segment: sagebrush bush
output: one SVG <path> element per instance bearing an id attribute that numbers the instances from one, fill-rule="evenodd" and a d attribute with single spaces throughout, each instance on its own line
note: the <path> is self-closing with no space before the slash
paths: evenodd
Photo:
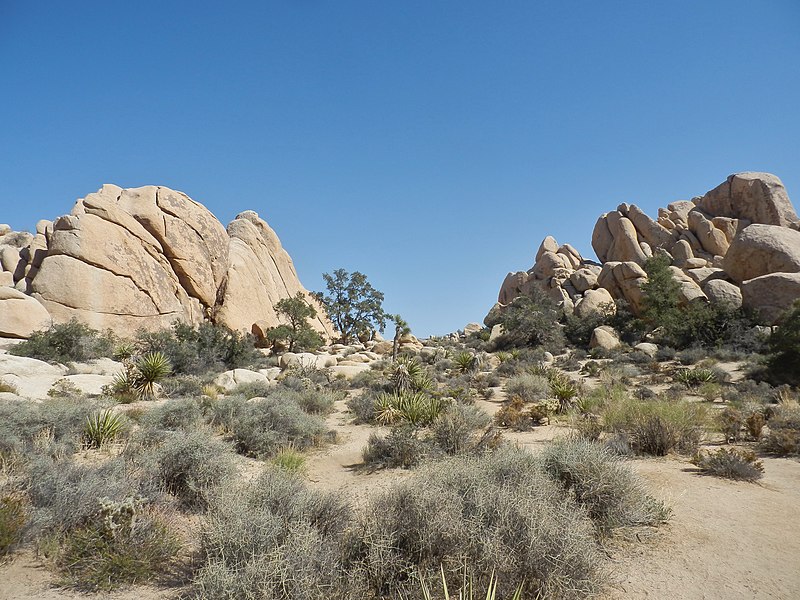
<path id="1" fill-rule="evenodd" d="M 33 457 L 25 469 L 26 484 L 32 508 L 30 534 L 35 537 L 44 534 L 60 534 L 88 523 L 97 511 L 99 498 L 106 497 L 110 499 L 120 501 L 128 497 L 136 497 L 139 492 L 139 484 L 126 467 L 125 461 L 119 458 L 108 460 L 97 465 L 80 465 L 68 459 L 56 460 L 45 457 Z"/>
<path id="2" fill-rule="evenodd" d="M 235 444 L 237 451 L 246 455 L 260 457 L 271 457 L 281 449 L 290 445 L 300 450 L 321 442 L 327 430 L 321 417 L 307 414 L 290 395 L 273 394 L 269 397 L 250 401 L 234 397 L 221 400 L 214 406 L 216 420 L 225 427 Z"/>
<path id="3" fill-rule="evenodd" d="M 111 531 L 108 526 L 109 519 L 98 513 L 93 520 L 73 530 L 66 532 L 62 537 L 56 563 L 62 575 L 62 583 L 83 591 L 92 592 L 112 590 L 123 585 L 147 583 L 168 573 L 180 547 L 176 537 L 161 520 L 152 514 L 136 514 L 136 519 L 126 526 L 122 524 Z"/>
<path id="4" fill-rule="evenodd" d="M 672 451 L 691 455 L 695 453 L 702 438 L 706 414 L 705 408 L 697 404 L 659 400 L 642 401 L 631 399 L 627 399 L 608 405 L 603 412 L 603 418 L 606 430 L 614 434 L 621 435 L 634 452 L 662 457 Z"/>
<path id="5" fill-rule="evenodd" d="M 0 455 L 21 455 L 33 452 L 44 453 L 54 456 L 62 456 L 70 454 L 80 448 L 82 441 L 81 437 L 87 418 L 102 406 L 97 400 L 75 399 L 49 399 L 37 404 L 26 402 L 0 400 Z"/>
<path id="6" fill-rule="evenodd" d="M 374 422 L 376 414 L 376 397 L 370 390 L 366 390 L 350 398 L 346 402 L 347 406 L 354 418 L 354 423 L 359 424 L 370 423 Z"/>
<path id="7" fill-rule="evenodd" d="M 201 405 L 197 400 L 185 398 L 181 399 L 168 400 L 163 404 L 147 411 L 141 419 L 140 423 L 143 428 L 168 430 L 169 431 L 192 431 L 198 428 L 203 422 L 203 413 Z"/>
<path id="8" fill-rule="evenodd" d="M 547 378 L 541 375 L 523 374 L 511 378 L 504 384 L 504 390 L 509 400 L 517 396 L 524 402 L 533 402 L 547 397 L 549 393 L 549 382 Z"/>
<path id="9" fill-rule="evenodd" d="M 526 597 L 582 598 L 597 588 L 600 579 L 598 553 L 591 522 L 561 488 L 545 476 L 531 455 L 523 451 L 508 448 L 476 457 L 460 457 L 434 463 L 383 493 L 373 496 L 360 514 L 352 545 L 350 560 L 356 564 L 352 571 L 364 578 L 364 585 L 378 595 L 397 594 L 415 585 L 408 576 L 415 571 L 435 577 L 442 566 L 452 585 L 464 561 L 475 566 L 480 575 L 475 585 L 485 591 L 491 572 L 500 580 L 500 594 L 509 594 L 524 580 Z"/>
<path id="10" fill-rule="evenodd" d="M 172 432 L 165 437 L 163 442 L 153 448 L 141 458 L 152 485 L 169 493 L 178 498 L 183 507 L 190 510 L 205 510 L 210 490 L 224 481 L 235 472 L 233 453 L 229 445 L 203 431 L 196 431 L 187 434 L 182 432 Z"/>
<path id="11" fill-rule="evenodd" d="M 74 319 L 67 323 L 54 325 L 48 329 L 33 332 L 29 338 L 11 347 L 9 353 L 55 363 L 82 362 L 101 357 L 111 357 L 114 349 L 114 337 L 111 332 L 101 333 Z"/>
<path id="12" fill-rule="evenodd" d="M 646 525 L 654 525 L 666 520 L 670 512 L 664 505 L 647 494 L 642 483 L 628 466 L 607 448 L 597 443 L 576 437 L 554 441 L 545 447 L 541 455 L 544 470 L 552 480 L 560 484 L 581 505 L 585 507 L 590 517 L 602 531 L 618 527 Z"/>
<path id="13" fill-rule="evenodd" d="M 321 600 L 356 597 L 346 592 L 351 576 L 342 568 L 344 531 L 351 521 L 350 507 L 338 496 L 310 490 L 294 475 L 271 468 L 251 484 L 233 485 L 220 491 L 212 501 L 201 537 L 201 564 L 192 583 L 193 598 L 215 600 L 221 598 L 257 598 Z"/>
<path id="14" fill-rule="evenodd" d="M 761 478 L 764 470 L 763 465 L 752 451 L 721 448 L 715 452 L 701 453 L 694 457 L 693 462 L 702 472 L 723 478 L 747 481 L 755 481 Z"/>
<path id="15" fill-rule="evenodd" d="M 431 426 L 432 439 L 441 451 L 447 454 L 453 455 L 471 451 L 477 446 L 479 439 L 476 432 L 488 426 L 491 420 L 488 414 L 476 407 L 455 403 L 450 406 L 434 420 Z"/>
<path id="16" fill-rule="evenodd" d="M 768 432 L 761 438 L 761 448 L 766 452 L 778 455 L 789 455 L 800 454 L 800 408 L 784 406 L 776 409 L 773 415 L 767 422 Z"/>
<path id="17" fill-rule="evenodd" d="M 392 429 L 387 435 L 383 436 L 376 433 L 371 434 L 367 444 L 362 452 L 363 464 L 373 468 L 393 468 L 397 467 L 408 468 L 418 465 L 430 452 L 430 448 L 419 436 L 419 430 L 409 426 L 400 426 Z"/>

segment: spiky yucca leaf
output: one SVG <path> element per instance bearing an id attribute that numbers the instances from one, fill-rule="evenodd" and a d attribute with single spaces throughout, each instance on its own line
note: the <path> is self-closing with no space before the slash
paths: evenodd
<path id="1" fill-rule="evenodd" d="M 169 375 L 172 370 L 171 364 L 168 358 L 161 352 L 151 352 L 139 358 L 136 362 L 136 366 L 137 374 L 135 388 L 140 399 L 150 399 L 155 398 L 156 392 L 155 384 Z"/>
<path id="2" fill-rule="evenodd" d="M 100 448 L 105 444 L 113 441 L 121 434 L 124 429 L 124 422 L 122 416 L 111 411 L 113 410 L 107 409 L 88 416 L 82 435 L 84 446 L 88 448 Z"/>

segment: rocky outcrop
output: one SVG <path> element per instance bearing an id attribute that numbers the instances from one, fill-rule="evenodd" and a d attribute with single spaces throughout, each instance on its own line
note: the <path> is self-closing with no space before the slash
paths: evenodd
<path id="1" fill-rule="evenodd" d="M 282 298 L 305 293 L 290 258 L 269 226 L 252 211 L 244 212 L 226 229 L 204 206 L 180 192 L 156 186 L 125 189 L 105 184 L 99 191 L 77 201 L 70 214 L 37 224 L 36 234 L 18 233 L 0 226 L 0 261 L 3 277 L 0 281 L 15 287 L 16 296 L 7 291 L 0 295 L 0 316 L 15 314 L 0 321 L 0 329 L 15 329 L 1 335 L 29 336 L 30 328 L 19 320 L 21 302 L 26 301 L 28 320 L 62 322 L 75 318 L 99 329 L 111 328 L 121 336 L 132 335 L 140 329 L 152 330 L 167 327 L 177 320 L 195 324 L 207 319 L 249 333 L 257 322 L 265 329 L 281 322 L 273 307 Z M 314 326 L 327 337 L 333 335 L 333 328 L 320 309 Z"/>
<path id="2" fill-rule="evenodd" d="M 34 299 L 11 287 L 0 287 L 0 337 L 21 338 L 27 338 L 34 331 L 46 328 L 50 325 L 51 320 L 50 316 L 44 307 Z"/>
<path id="3" fill-rule="evenodd" d="M 564 312 L 585 316 L 591 313 L 598 290 L 605 290 L 614 300 L 624 300 L 635 314 L 642 308 L 642 285 L 648 279 L 641 265 L 650 257 L 658 255 L 668 258 L 674 279 L 680 285 L 681 302 L 712 302 L 758 309 L 765 321 L 772 321 L 800 295 L 795 288 L 793 274 L 800 272 L 800 222 L 780 179 L 771 174 L 747 172 L 732 175 L 720 186 L 690 201 L 676 201 L 659 210 L 655 221 L 635 205 L 622 204 L 599 218 L 594 228 L 591 243 L 600 263 L 584 259 L 567 244 L 560 245 L 549 235 L 539 247 L 533 267 L 526 272 L 508 273 L 502 285 L 494 313 L 521 295 L 531 295 L 534 285 L 543 290 L 560 305 Z M 758 298 L 768 290 L 760 279 L 766 275 L 781 292 L 769 298 Z"/>

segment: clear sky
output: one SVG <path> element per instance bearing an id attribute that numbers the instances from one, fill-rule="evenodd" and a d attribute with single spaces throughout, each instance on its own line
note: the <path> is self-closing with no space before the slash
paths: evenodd
<path id="1" fill-rule="evenodd" d="M 557 1 L 295 0 L 236 2 L 0 0 L 0 221 L 30 231 L 38 220 L 68 213 L 74 202 L 107 182 L 126 187 L 153 184 L 179 189 L 207 206 L 225 224 L 243 210 L 254 209 L 276 230 L 308 289 L 320 290 L 323 273 L 339 268 L 362 271 L 386 295 L 385 309 L 403 314 L 418 335 L 442 334 L 481 320 L 493 303 L 506 272 L 529 269 L 540 240 L 549 233 L 592 257 L 590 237 L 598 215 L 630 201 L 654 215 L 658 206 L 704 193 L 738 170 L 766 170 L 779 175 L 800 207 L 800 2 L 794 0 Z"/>

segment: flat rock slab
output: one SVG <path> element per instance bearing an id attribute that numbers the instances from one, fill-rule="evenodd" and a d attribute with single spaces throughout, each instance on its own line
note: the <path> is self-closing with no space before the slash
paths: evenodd
<path id="1" fill-rule="evenodd" d="M 19 396 L 30 399 L 47 399 L 47 393 L 54 383 L 66 375 L 68 369 L 62 365 L 53 365 L 35 359 L 4 354 L 0 354 L 0 378 L 16 387 Z"/>

